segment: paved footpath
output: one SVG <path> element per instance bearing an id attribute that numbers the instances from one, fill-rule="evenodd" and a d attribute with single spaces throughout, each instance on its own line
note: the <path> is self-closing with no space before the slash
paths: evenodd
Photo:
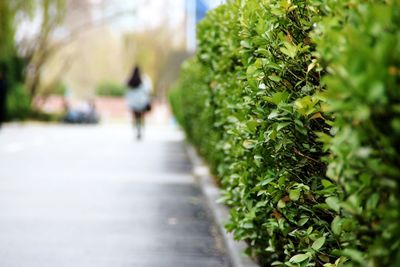
<path id="1" fill-rule="evenodd" d="M 222 242 L 203 198 L 191 175 L 191 166 L 186 157 L 180 132 L 169 128 L 149 127 L 142 142 L 135 141 L 131 129 L 127 126 L 64 126 L 31 124 L 26 126 L 6 125 L 0 132 L 0 267 L 193 267 L 211 267 L 229 266 Z"/>

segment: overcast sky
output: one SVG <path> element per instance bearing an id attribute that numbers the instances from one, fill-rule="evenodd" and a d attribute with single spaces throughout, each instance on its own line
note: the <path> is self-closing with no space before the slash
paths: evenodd
<path id="1" fill-rule="evenodd" d="M 129 15 L 127 14 L 117 19 L 113 20 L 112 25 L 121 29 L 122 30 L 140 30 L 144 28 L 151 28 L 160 25 L 166 18 L 171 26 L 174 26 L 183 22 L 184 15 L 184 0 L 137 0 L 133 1 L 125 0 L 113 0 L 109 7 L 108 13 L 116 12 L 127 9 L 136 10 L 135 14 Z"/>
<path id="2" fill-rule="evenodd" d="M 183 22 L 185 14 L 185 10 L 186 0 L 88 0 L 92 5 L 92 16 L 86 20 L 101 21 L 105 18 L 104 22 L 115 30 L 120 32 L 141 30 L 154 27 L 167 22 L 171 27 L 175 27 Z M 25 20 L 19 26 L 16 38 L 19 40 L 27 36 L 34 36 L 40 26 L 42 16 L 38 15 L 29 21 Z M 225 0 L 203 0 L 212 8 L 213 8 Z M 63 31 L 56 32 L 62 35 Z M 77 24 L 84 24 L 84 22 Z"/>
<path id="3" fill-rule="evenodd" d="M 186 0 L 109 0 L 90 0 L 95 2 L 104 1 L 109 1 L 107 12 L 108 17 L 113 14 L 122 10 L 136 10 L 136 14 L 126 14 L 112 21 L 113 26 L 122 30 L 127 30 L 138 29 L 157 26 L 164 22 L 165 18 L 167 18 L 170 25 L 174 26 L 181 23 L 184 19 Z M 214 8 L 224 0 L 204 0 L 205 3 L 209 5 L 210 8 Z"/>

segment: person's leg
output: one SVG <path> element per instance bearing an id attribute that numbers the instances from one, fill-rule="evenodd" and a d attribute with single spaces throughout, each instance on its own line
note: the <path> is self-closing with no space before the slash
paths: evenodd
<path id="1" fill-rule="evenodd" d="M 141 127 L 143 133 L 144 130 L 144 126 L 145 112 L 141 112 L 140 119 Z"/>
<path id="2" fill-rule="evenodd" d="M 135 124 L 137 132 L 137 139 L 141 139 L 142 123 L 142 113 L 140 112 L 135 111 L 134 114 L 135 120 Z"/>

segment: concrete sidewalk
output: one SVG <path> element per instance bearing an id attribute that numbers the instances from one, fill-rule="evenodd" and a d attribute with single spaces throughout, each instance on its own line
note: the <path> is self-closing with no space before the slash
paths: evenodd
<path id="1" fill-rule="evenodd" d="M 191 172 L 192 168 L 185 154 L 182 134 L 174 129 L 162 127 L 149 127 L 142 142 L 135 141 L 133 133 L 129 126 L 53 126 L 29 124 L 25 126 L 7 125 L 0 131 L 0 267 L 60 267 L 64 266 L 79 267 L 137 267 L 154 267 L 229 266 L 222 239 L 208 209 L 204 198 L 194 181 Z"/>

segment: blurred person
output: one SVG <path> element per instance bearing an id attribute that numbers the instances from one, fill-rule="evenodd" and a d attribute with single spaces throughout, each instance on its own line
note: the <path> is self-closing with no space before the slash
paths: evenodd
<path id="1" fill-rule="evenodd" d="M 64 107 L 65 115 L 63 121 L 66 123 L 73 123 L 92 124 L 96 124 L 98 123 L 100 119 L 96 109 L 95 100 L 91 99 L 85 102 L 82 102 L 78 107 L 72 108 L 70 103 L 68 100 L 64 99 Z"/>
<path id="2" fill-rule="evenodd" d="M 151 83 L 150 79 L 146 76 L 142 77 L 140 69 L 137 65 L 133 71 L 132 75 L 128 81 L 127 84 L 128 89 L 126 94 L 126 98 L 127 104 L 131 112 L 132 116 L 132 120 L 136 128 L 137 134 L 137 139 L 140 140 L 142 136 L 142 128 L 144 125 L 144 116 L 146 112 L 150 111 L 151 107 Z"/>
<path id="3" fill-rule="evenodd" d="M 86 108 L 84 114 L 85 122 L 88 123 L 93 124 L 97 124 L 99 121 L 99 116 L 97 112 L 95 100 L 93 99 L 89 99 L 86 103 Z"/>
<path id="4" fill-rule="evenodd" d="M 6 84 L 6 78 L 5 78 L 3 70 L 0 68 L 0 129 L 2 125 L 2 124 L 5 120 L 6 106 L 6 89 L 7 91 Z"/>

